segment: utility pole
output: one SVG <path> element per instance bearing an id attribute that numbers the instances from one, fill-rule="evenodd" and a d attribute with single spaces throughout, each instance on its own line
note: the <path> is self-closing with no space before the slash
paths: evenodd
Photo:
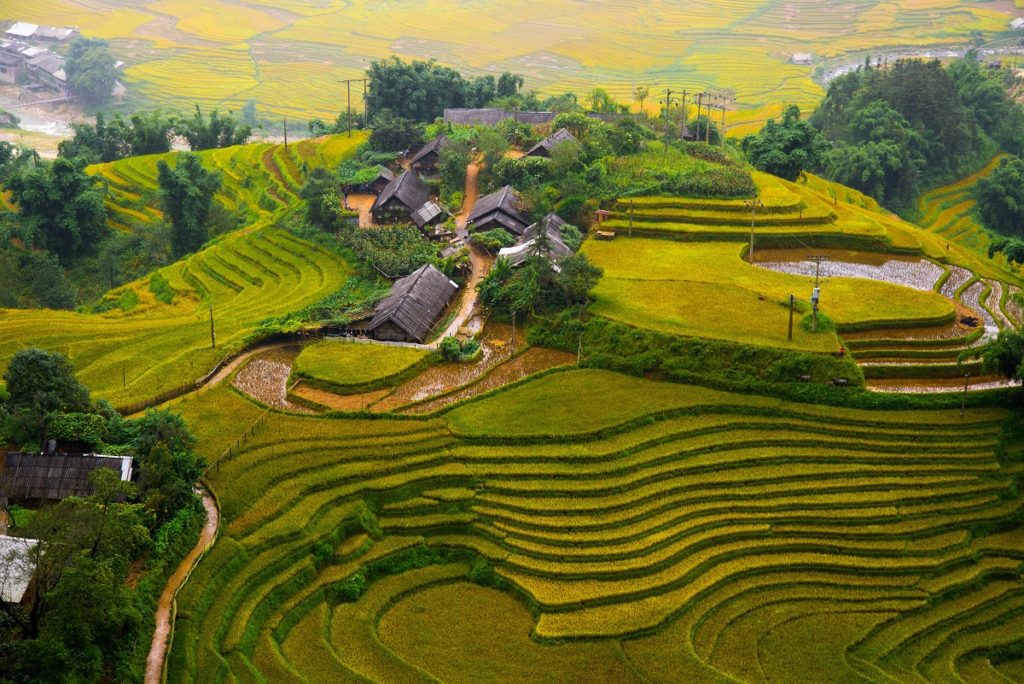
<path id="1" fill-rule="evenodd" d="M 512 312 L 512 324 L 511 347 L 511 355 L 515 355 L 515 323 L 516 313 L 514 309 Z"/>
<path id="2" fill-rule="evenodd" d="M 686 112 L 686 105 L 687 91 L 683 90 L 681 95 L 680 116 L 680 140 L 684 140 L 684 130 L 686 126 L 687 119 Z"/>
<path id="3" fill-rule="evenodd" d="M 337 82 L 346 84 L 347 114 L 347 120 L 346 125 L 348 137 L 351 137 L 352 129 L 351 85 L 354 82 L 361 82 L 363 86 L 364 114 L 364 128 L 366 125 L 366 98 L 367 78 L 357 78 L 353 79 L 340 80 Z"/>
<path id="4" fill-rule="evenodd" d="M 726 115 L 726 108 L 724 102 L 721 106 L 721 129 L 720 133 L 721 141 L 721 146 L 724 151 L 725 147 Z"/>
<path id="5" fill-rule="evenodd" d="M 703 92 L 697 94 L 697 115 L 695 121 L 698 126 L 698 129 L 695 134 L 697 140 L 699 143 L 699 119 L 701 114 L 703 98 L 705 94 Z"/>
<path id="6" fill-rule="evenodd" d="M 795 305 L 795 296 L 791 293 L 789 300 L 789 312 L 788 335 L 788 340 L 792 342 L 793 336 L 794 307 Z"/>
<path id="7" fill-rule="evenodd" d="M 633 228 L 634 208 L 634 201 L 633 199 L 630 200 L 629 217 L 629 227 L 628 234 L 630 238 L 632 235 Z"/>
<path id="8" fill-rule="evenodd" d="M 708 93 L 708 106 L 706 124 L 706 138 L 705 143 L 710 145 L 710 136 L 711 114 L 711 106 L 712 108 L 711 99 L 711 93 Z"/>
<path id="9" fill-rule="evenodd" d="M 750 237 L 749 260 L 752 265 L 754 262 L 754 235 L 756 211 L 764 207 L 763 203 L 756 194 L 752 199 L 745 201 L 745 206 L 751 210 L 751 224 Z"/>
<path id="10" fill-rule="evenodd" d="M 286 153 L 288 149 L 288 133 L 287 120 L 285 117 L 283 120 L 284 146 Z"/>
<path id="11" fill-rule="evenodd" d="M 216 341 L 214 323 L 213 306 L 212 308 L 212 305 L 209 307 L 210 319 L 211 348 L 216 349 Z"/>
<path id="12" fill-rule="evenodd" d="M 669 139 L 670 111 L 672 100 L 672 94 L 673 92 L 671 88 L 667 88 L 665 98 L 662 102 L 664 106 L 665 130 L 665 143 L 667 147 Z"/>

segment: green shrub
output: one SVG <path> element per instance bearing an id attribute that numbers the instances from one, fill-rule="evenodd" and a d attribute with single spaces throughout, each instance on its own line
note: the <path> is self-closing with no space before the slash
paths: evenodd
<path id="1" fill-rule="evenodd" d="M 167 304 L 173 303 L 174 295 L 174 291 L 167 280 L 158 272 L 154 272 L 149 279 L 149 288 L 158 301 Z"/>
<path id="2" fill-rule="evenodd" d="M 331 604 L 350 603 L 357 601 L 365 592 L 367 588 L 367 581 L 363 571 L 360 570 L 342 582 L 328 586 L 325 590 L 325 594 L 327 599 Z"/>

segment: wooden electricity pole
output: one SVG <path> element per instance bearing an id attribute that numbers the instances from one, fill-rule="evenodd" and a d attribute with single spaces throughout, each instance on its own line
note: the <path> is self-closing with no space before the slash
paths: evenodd
<path id="1" fill-rule="evenodd" d="M 697 131 L 695 133 L 696 140 L 699 142 L 699 133 L 700 135 L 699 126 L 699 120 L 701 115 L 704 93 L 697 93 L 697 113 L 695 121 L 698 127 Z"/>
<path id="2" fill-rule="evenodd" d="M 829 258 L 827 256 L 809 256 L 808 259 L 816 264 L 815 279 L 815 284 L 812 296 L 812 332 L 818 333 L 818 318 L 819 300 L 817 295 L 820 295 L 820 288 L 819 290 L 821 264 Z"/>
<path id="3" fill-rule="evenodd" d="M 288 149 L 288 133 L 287 120 L 285 117 L 283 121 L 284 147 L 286 152 Z"/>
<path id="4" fill-rule="evenodd" d="M 705 143 L 710 145 L 710 136 L 711 114 L 711 110 L 712 106 L 711 101 L 711 92 L 708 95 L 708 105 L 706 123 L 706 138 Z"/>
<path id="5" fill-rule="evenodd" d="M 749 200 L 745 201 L 745 206 L 751 210 L 751 223 L 750 236 L 749 259 L 750 263 L 754 264 L 754 235 L 756 211 L 764 207 L 763 202 L 756 196 Z"/>
<path id="6" fill-rule="evenodd" d="M 789 312 L 788 335 L 788 340 L 792 342 L 793 336 L 794 307 L 795 305 L 795 296 L 791 293 L 789 300 Z"/>
<path id="7" fill-rule="evenodd" d="M 210 319 L 211 348 L 216 349 L 216 341 L 214 323 L 213 306 L 212 308 L 212 305 L 209 307 Z"/>
<path id="8" fill-rule="evenodd" d="M 352 82 L 360 82 L 363 84 L 364 116 L 364 127 L 366 124 L 366 98 L 367 78 L 357 78 L 337 81 L 346 85 L 347 115 L 347 120 L 346 124 L 348 137 L 351 137 L 352 127 L 351 87 Z"/>

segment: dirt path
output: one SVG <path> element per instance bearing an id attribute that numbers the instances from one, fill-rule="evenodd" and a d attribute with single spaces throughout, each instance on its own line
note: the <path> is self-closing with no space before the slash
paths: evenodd
<path id="1" fill-rule="evenodd" d="M 359 215 L 359 228 L 366 228 L 371 227 L 373 223 L 371 212 L 372 207 L 376 200 L 376 196 L 371 194 L 362 194 L 354 193 L 346 196 L 345 201 L 348 209 L 358 211 Z"/>
<path id="2" fill-rule="evenodd" d="M 459 311 L 449 326 L 430 346 L 437 347 L 445 337 L 458 335 L 460 329 L 466 326 L 474 318 L 477 301 L 477 285 L 488 273 L 494 261 L 493 257 L 470 245 L 471 273 L 464 287 L 464 291 Z M 456 218 L 457 234 L 464 239 L 468 236 L 466 225 L 479 194 L 478 178 L 480 167 L 478 163 L 472 163 L 467 168 L 466 180 L 464 192 L 464 200 L 460 214 Z"/>
<path id="3" fill-rule="evenodd" d="M 231 375 L 231 373 L 251 358 L 256 355 L 296 345 L 296 342 L 284 342 L 258 346 L 250 350 L 239 355 L 227 364 L 203 385 L 204 388 L 210 388 L 214 387 Z"/>
<path id="4" fill-rule="evenodd" d="M 206 514 L 206 520 L 198 542 L 185 558 L 171 577 L 159 599 L 155 617 L 156 625 L 151 646 L 147 660 L 144 680 L 146 684 L 160 684 L 172 627 L 171 620 L 171 611 L 177 592 L 190 575 L 193 568 L 200 558 L 212 544 L 216 537 L 219 524 L 219 512 L 212 496 L 204 490 L 202 494 L 202 501 Z"/>

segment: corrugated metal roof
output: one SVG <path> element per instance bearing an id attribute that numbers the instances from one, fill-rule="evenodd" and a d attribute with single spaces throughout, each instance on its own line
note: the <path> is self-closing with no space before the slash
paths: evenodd
<path id="1" fill-rule="evenodd" d="M 422 228 L 429 223 L 444 213 L 444 209 L 432 201 L 427 201 L 411 215 L 412 219 L 418 228 Z"/>
<path id="2" fill-rule="evenodd" d="M 18 21 L 5 31 L 7 35 L 27 38 L 34 35 L 39 26 L 31 23 Z"/>
<path id="3" fill-rule="evenodd" d="M 99 468 L 109 468 L 116 471 L 122 480 L 129 481 L 133 473 L 133 459 L 129 456 L 46 454 L 8 452 L 0 466 L 0 497 L 57 501 L 69 496 L 86 496 L 92 493 L 92 487 L 88 480 L 89 473 Z"/>

